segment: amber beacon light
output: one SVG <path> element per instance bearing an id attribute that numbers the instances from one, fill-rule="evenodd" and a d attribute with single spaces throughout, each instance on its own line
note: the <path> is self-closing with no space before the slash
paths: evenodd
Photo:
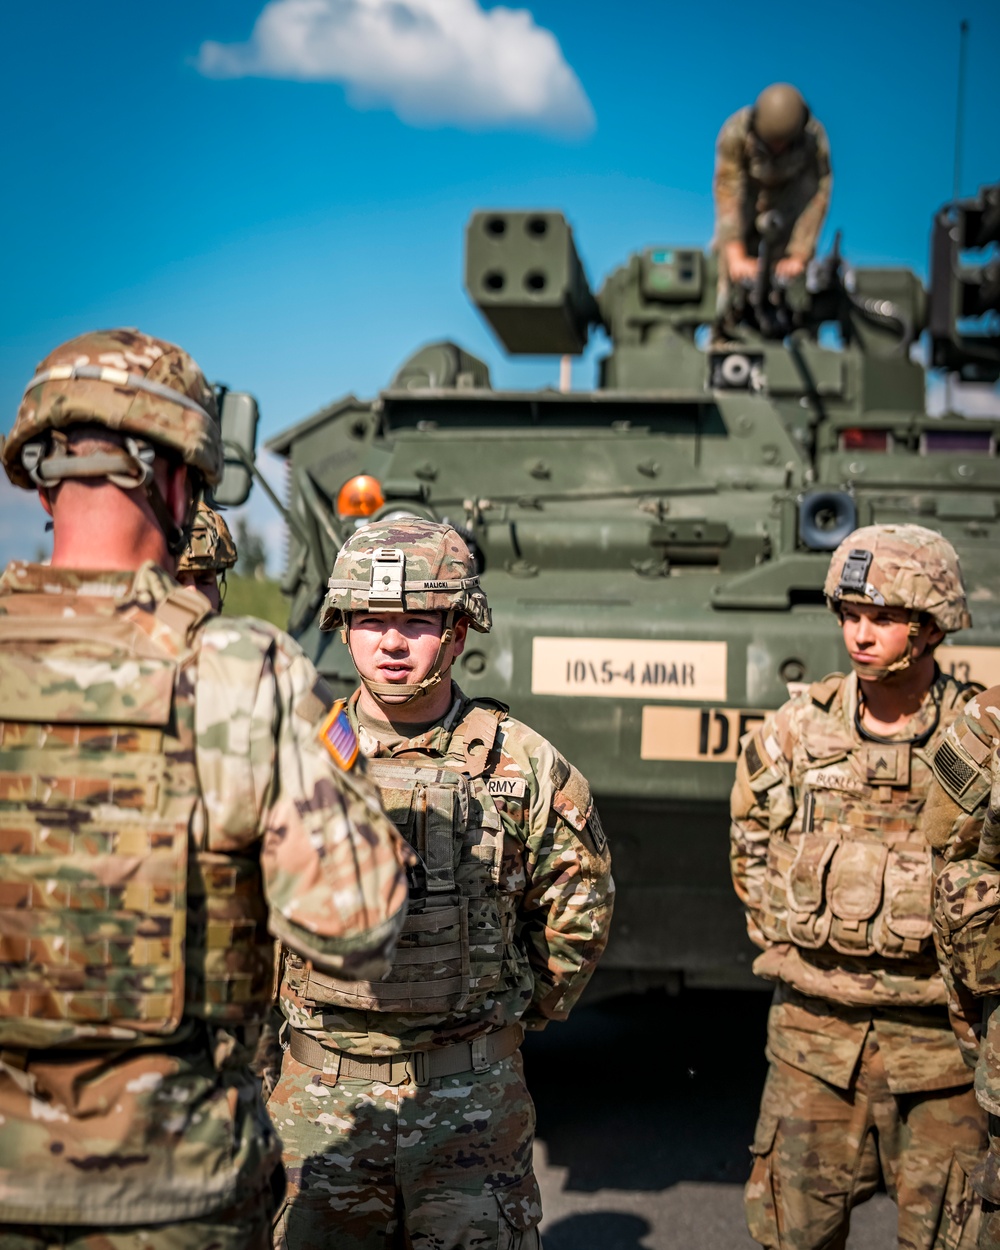
<path id="1" fill-rule="evenodd" d="M 338 514 L 342 517 L 364 518 L 373 515 L 385 502 L 384 495 L 380 484 L 374 477 L 367 475 L 358 475 L 345 482 L 338 493 L 336 506 Z"/>

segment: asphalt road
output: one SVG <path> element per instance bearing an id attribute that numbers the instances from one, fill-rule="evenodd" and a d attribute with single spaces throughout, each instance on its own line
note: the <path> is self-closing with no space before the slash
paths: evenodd
<path id="1" fill-rule="evenodd" d="M 676 998 L 657 993 L 616 998 L 593 1006 L 581 1005 L 570 1021 L 529 1037 L 525 1045 L 527 1078 L 539 1113 L 535 1159 L 545 1213 L 542 1228 L 545 1250 L 755 1250 L 742 1221 L 742 1186 L 749 1169 L 749 1150 L 766 1064 L 763 1056 L 767 994 L 689 990 Z M 895 1207 L 882 1193 L 854 1214 L 848 1250 L 884 1250 L 895 1245 Z"/>

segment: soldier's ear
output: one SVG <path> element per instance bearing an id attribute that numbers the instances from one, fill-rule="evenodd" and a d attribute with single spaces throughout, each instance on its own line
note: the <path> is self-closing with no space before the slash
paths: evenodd
<path id="1" fill-rule="evenodd" d="M 455 657 L 461 655 L 464 649 L 468 631 L 469 623 L 469 617 L 462 616 L 455 622 L 454 631 L 453 653 Z"/>
<path id="2" fill-rule="evenodd" d="M 161 491 L 169 513 L 175 524 L 180 528 L 184 527 L 191 509 L 191 492 L 193 488 L 190 483 L 187 464 L 167 464 L 165 466 L 165 476 Z"/>
<path id="3" fill-rule="evenodd" d="M 928 652 L 932 651 L 944 640 L 945 634 L 938 624 L 929 616 L 924 618 L 922 623 L 925 640 L 925 651 Z"/>

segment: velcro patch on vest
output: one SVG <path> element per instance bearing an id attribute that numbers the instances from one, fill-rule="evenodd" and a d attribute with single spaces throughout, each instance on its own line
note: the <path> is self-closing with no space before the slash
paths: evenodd
<path id="1" fill-rule="evenodd" d="M 991 753 L 990 748 L 973 732 L 969 728 L 965 728 L 958 739 L 961 746 L 966 752 L 978 765 L 983 766 L 990 757 Z"/>
<path id="2" fill-rule="evenodd" d="M 841 767 L 821 767 L 808 770 L 805 774 L 804 779 L 805 784 L 811 788 L 828 790 L 833 789 L 855 794 L 863 794 L 867 788 L 865 783 L 851 768 Z"/>
<path id="3" fill-rule="evenodd" d="M 745 758 L 751 784 L 766 772 L 775 768 L 776 762 L 780 757 L 781 753 L 779 745 L 773 733 L 768 734 L 766 739 L 762 738 L 759 732 L 753 734 L 745 748 Z"/>
<path id="4" fill-rule="evenodd" d="M 865 753 L 865 764 L 868 781 L 874 785 L 908 786 L 910 779 L 910 752 L 908 743 L 890 744 L 868 744 Z"/>
<path id="5" fill-rule="evenodd" d="M 496 797 L 523 799 L 527 791 L 527 781 L 523 778 L 504 777 L 490 776 L 487 781 L 487 788 L 490 795 Z"/>
<path id="6" fill-rule="evenodd" d="M 345 700 L 338 700 L 321 724 L 317 735 L 319 740 L 339 767 L 347 772 L 353 767 L 359 752 L 359 742 L 348 717 Z"/>

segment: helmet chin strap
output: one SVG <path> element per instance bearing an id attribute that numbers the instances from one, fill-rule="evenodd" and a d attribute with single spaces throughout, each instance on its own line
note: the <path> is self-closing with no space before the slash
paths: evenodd
<path id="1" fill-rule="evenodd" d="M 879 681 L 890 679 L 896 674 L 904 672 L 910 668 L 919 657 L 913 654 L 913 640 L 920 631 L 920 612 L 914 611 L 910 615 L 908 629 L 906 650 L 900 658 L 887 665 L 881 666 L 864 665 L 851 661 L 854 672 L 860 677 L 865 677 Z"/>
<path id="2" fill-rule="evenodd" d="M 427 675 L 419 683 L 400 683 L 374 682 L 360 674 L 362 683 L 369 692 L 384 708 L 391 709 L 424 698 L 445 679 L 442 669 L 446 649 L 454 638 L 455 610 L 448 610 L 444 616 L 444 626 L 435 658 Z M 342 636 L 350 653 L 349 631 L 345 623 Z M 382 696 L 392 696 L 392 702 L 385 702 Z"/>

